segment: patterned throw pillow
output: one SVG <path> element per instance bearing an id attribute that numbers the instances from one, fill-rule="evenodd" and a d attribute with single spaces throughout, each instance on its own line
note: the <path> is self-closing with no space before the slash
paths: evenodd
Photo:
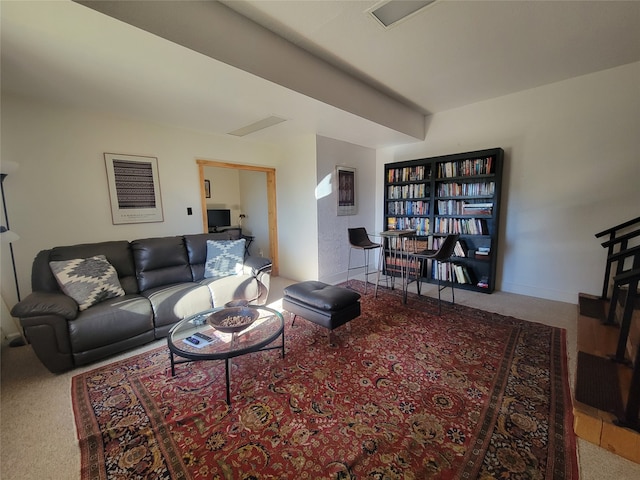
<path id="1" fill-rule="evenodd" d="M 78 303 L 80 312 L 98 303 L 107 299 L 125 295 L 118 278 L 116 270 L 108 261 L 104 255 L 100 255 L 89 258 L 50 262 L 50 267 L 62 291 Z"/>
<path id="2" fill-rule="evenodd" d="M 207 253 L 204 276 L 206 278 L 220 278 L 241 273 L 244 265 L 245 239 L 239 239 L 237 240 L 207 240 Z"/>

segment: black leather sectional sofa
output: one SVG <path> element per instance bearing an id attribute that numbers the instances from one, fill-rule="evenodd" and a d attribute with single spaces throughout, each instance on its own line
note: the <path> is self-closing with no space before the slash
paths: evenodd
<path id="1" fill-rule="evenodd" d="M 174 324 L 187 316 L 215 306 L 221 306 L 230 300 L 246 299 L 258 304 L 265 304 L 268 295 L 272 261 L 261 257 L 246 256 L 242 273 L 214 279 L 204 277 L 207 252 L 207 240 L 236 239 L 238 232 L 226 232 L 122 241 L 115 241 L 58 247 L 40 252 L 34 260 L 32 270 L 32 293 L 13 307 L 11 314 L 20 319 L 26 336 L 38 357 L 51 372 L 62 372 L 144 344 L 165 336 Z M 75 300 L 62 292 L 48 262 L 91 257 L 102 254 L 116 270 L 124 295 L 104 300 L 81 311 Z"/>

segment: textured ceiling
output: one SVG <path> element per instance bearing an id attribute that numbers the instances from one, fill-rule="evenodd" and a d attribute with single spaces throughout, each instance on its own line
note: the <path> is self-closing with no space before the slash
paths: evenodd
<path id="1" fill-rule="evenodd" d="M 382 2 L 360 1 L 260 1 L 225 1 L 228 6 L 305 48 L 332 61 L 355 74 L 376 82 L 380 88 L 390 91 L 427 113 L 434 113 L 640 60 L 640 2 L 600 1 L 439 1 L 391 29 L 382 29 L 367 13 L 370 7 Z"/>
<path id="2" fill-rule="evenodd" d="M 246 28 L 261 29 L 242 17 L 243 33 L 228 33 L 216 42 L 215 49 L 195 51 L 184 44 L 205 43 L 217 29 L 215 23 L 222 5 L 204 2 L 200 7 L 211 8 L 212 22 L 193 22 L 179 13 L 190 10 L 177 2 L 120 2 L 130 8 L 123 16 L 140 13 L 144 18 L 174 3 L 174 13 L 168 18 L 158 13 L 158 22 L 148 32 L 74 2 L 63 0 L 52 2 L 1 1 L 2 91 L 91 110 L 202 131 L 224 134 L 274 114 L 289 121 L 246 136 L 240 141 L 280 141 L 295 134 L 316 133 L 362 145 L 376 147 L 416 141 L 421 137 L 398 123 L 403 108 L 388 114 L 389 121 L 380 121 L 379 110 L 399 105 L 422 116 L 640 60 L 640 2 L 598 1 L 440 1 L 389 30 L 383 29 L 366 13 L 377 1 L 228 1 L 224 5 L 279 35 L 323 60 L 316 65 L 307 57 L 280 57 L 274 41 L 268 45 L 250 41 Z M 339 68 L 355 79 L 344 92 L 328 84 L 323 93 L 318 87 L 331 75 L 309 75 L 322 65 Z M 273 69 L 279 58 L 293 59 L 281 68 L 283 78 L 274 78 Z M 240 46 L 251 52 L 252 63 L 232 55 Z M 173 32 L 171 40 L 165 39 L 164 30 Z M 297 65 L 295 58 L 302 58 L 306 63 Z"/>

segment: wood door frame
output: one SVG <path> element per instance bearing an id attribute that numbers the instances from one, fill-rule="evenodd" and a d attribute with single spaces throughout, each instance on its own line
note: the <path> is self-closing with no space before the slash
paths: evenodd
<path id="1" fill-rule="evenodd" d="M 204 185 L 205 176 L 204 171 L 205 167 L 210 167 L 227 168 L 239 170 L 262 172 L 266 173 L 267 191 L 268 215 L 269 245 L 269 257 L 272 262 L 272 276 L 278 276 L 279 267 L 278 250 L 277 213 L 276 190 L 276 172 L 275 168 L 231 163 L 218 161 L 196 159 L 199 171 L 203 228 L 203 233 L 208 231 L 206 199 Z"/>

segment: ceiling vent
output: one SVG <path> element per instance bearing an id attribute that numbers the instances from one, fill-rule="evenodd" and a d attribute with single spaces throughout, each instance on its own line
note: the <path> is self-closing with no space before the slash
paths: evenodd
<path id="1" fill-rule="evenodd" d="M 390 0 L 376 5 L 367 12 L 382 26 L 387 29 L 414 15 L 423 9 L 436 2 L 436 0 Z"/>
<path id="2" fill-rule="evenodd" d="M 227 133 L 239 137 L 242 137 L 255 132 L 278 124 L 286 121 L 286 119 L 275 116 L 270 116 L 263 119 L 241 128 L 235 130 Z"/>

